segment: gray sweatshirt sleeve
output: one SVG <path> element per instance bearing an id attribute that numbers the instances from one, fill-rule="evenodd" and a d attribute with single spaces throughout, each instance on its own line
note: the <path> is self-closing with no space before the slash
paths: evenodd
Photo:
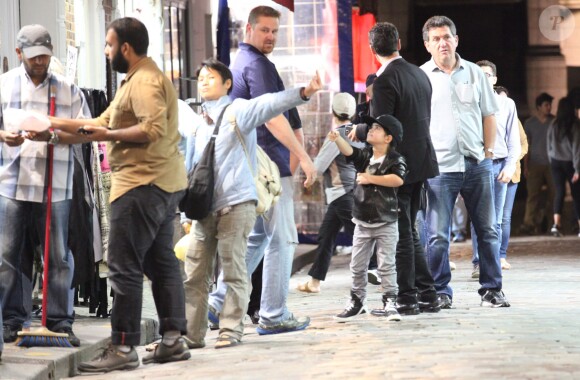
<path id="1" fill-rule="evenodd" d="M 321 175 L 327 170 L 334 160 L 340 153 L 340 152 L 336 144 L 326 138 L 323 145 L 314 161 L 315 166 L 319 175 Z"/>

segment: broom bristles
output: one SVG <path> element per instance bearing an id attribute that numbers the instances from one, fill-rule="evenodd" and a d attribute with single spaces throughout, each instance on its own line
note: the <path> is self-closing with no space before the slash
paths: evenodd
<path id="1" fill-rule="evenodd" d="M 18 332 L 18 340 L 15 342 L 17 346 L 24 347 L 73 347 L 69 340 L 69 335 L 65 333 L 58 333 L 50 331 L 45 327 L 41 327 L 41 328 L 29 331 L 22 331 Z"/>

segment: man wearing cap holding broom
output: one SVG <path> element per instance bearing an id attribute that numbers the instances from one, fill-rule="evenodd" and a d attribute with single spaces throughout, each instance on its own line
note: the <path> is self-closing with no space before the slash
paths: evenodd
<path id="1" fill-rule="evenodd" d="M 55 116 L 70 118 L 83 118 L 91 116 L 86 102 L 79 88 L 65 81 L 64 77 L 47 72 L 53 49 L 49 32 L 42 25 L 26 25 L 18 32 L 16 53 L 22 65 L 0 76 L 0 304 L 3 309 L 3 342 L 13 342 L 17 337 L 17 333 L 30 318 L 32 291 L 29 280 L 30 274 L 22 275 L 21 268 L 32 268 L 33 255 L 26 247 L 31 246 L 27 242 L 41 246 L 44 250 L 48 186 L 47 181 L 49 167 L 48 146 L 53 145 L 53 167 L 49 262 L 48 288 L 48 299 L 46 310 L 46 327 L 51 331 L 65 334 L 72 345 L 79 346 L 80 342 L 73 332 L 73 291 L 71 287 L 74 270 L 73 256 L 68 247 L 68 223 L 72 197 L 73 155 L 71 144 L 80 142 L 83 138 L 58 132 L 27 133 L 27 124 L 18 122 L 14 108 L 49 115 L 52 98 Z M 43 340 L 43 334 L 39 334 L 38 345 L 55 345 Z"/>

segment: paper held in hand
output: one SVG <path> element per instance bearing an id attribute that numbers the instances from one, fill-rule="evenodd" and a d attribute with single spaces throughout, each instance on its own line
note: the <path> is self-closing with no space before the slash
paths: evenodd
<path id="1" fill-rule="evenodd" d="M 20 109 L 8 108 L 3 111 L 3 115 L 5 130 L 15 133 L 20 133 L 21 131 L 34 132 L 42 132 L 47 130 L 51 124 L 47 116 L 31 110 L 28 111 Z"/>

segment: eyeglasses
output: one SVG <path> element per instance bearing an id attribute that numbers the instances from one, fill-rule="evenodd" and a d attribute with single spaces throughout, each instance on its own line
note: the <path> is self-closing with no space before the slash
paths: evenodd
<path id="1" fill-rule="evenodd" d="M 486 72 L 484 73 L 488 78 L 492 77 L 496 76 L 490 73 Z"/>

